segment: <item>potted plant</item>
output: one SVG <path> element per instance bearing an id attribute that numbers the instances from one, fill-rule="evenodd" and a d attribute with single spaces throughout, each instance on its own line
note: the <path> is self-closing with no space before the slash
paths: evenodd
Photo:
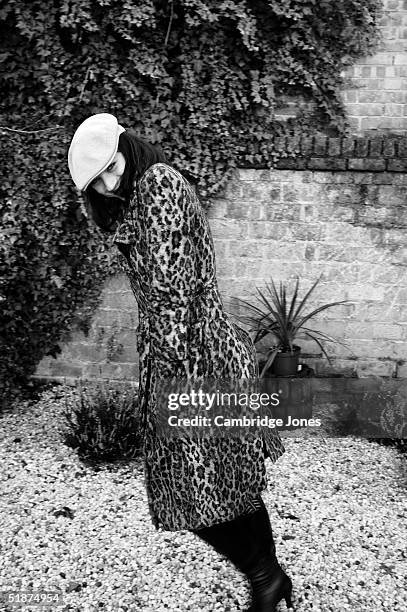
<path id="1" fill-rule="evenodd" d="M 274 376 L 292 376 L 297 374 L 300 348 L 295 342 L 296 338 L 300 331 L 307 337 L 315 341 L 330 363 L 330 359 L 321 342 L 325 340 L 345 344 L 321 331 L 308 327 L 308 322 L 319 313 L 331 307 L 348 302 L 344 300 L 328 303 L 306 313 L 304 311 L 320 279 L 317 279 L 301 300 L 299 298 L 299 278 L 297 277 L 292 297 L 288 297 L 287 286 L 281 282 L 278 291 L 273 280 L 266 284 L 265 290 L 256 288 L 259 305 L 254 304 L 246 300 L 237 299 L 250 313 L 239 318 L 251 327 L 250 331 L 256 331 L 254 342 L 258 342 L 270 334 L 276 338 L 277 343 L 270 347 L 263 367 L 260 374 L 261 378 L 269 369 Z"/>

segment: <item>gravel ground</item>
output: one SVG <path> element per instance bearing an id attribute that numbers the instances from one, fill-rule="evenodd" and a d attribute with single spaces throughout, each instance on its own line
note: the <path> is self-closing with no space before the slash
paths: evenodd
<path id="1" fill-rule="evenodd" d="M 64 603 L 53 610 L 86 612 L 100 610 L 120 612 L 199 611 L 238 611 L 247 609 L 249 594 L 247 581 L 233 566 L 191 533 L 156 531 L 150 523 L 141 460 L 102 466 L 96 470 L 83 464 L 74 452 L 60 442 L 61 411 L 52 389 L 45 392 L 38 403 L 23 403 L 13 412 L 0 419 L 0 475 L 1 485 L 0 508 L 0 591 L 61 591 Z M 294 582 L 294 603 L 296 612 L 405 612 L 407 608 L 407 524 L 406 491 L 407 473 L 405 457 L 392 448 L 352 438 L 323 439 L 312 437 L 285 439 L 286 454 L 273 465 L 267 460 L 269 486 L 263 497 L 271 517 L 279 559 Z M 0 602 L 0 611 L 17 610 Z M 38 606 L 24 606 L 23 610 L 38 610 Z M 282 601 L 278 610 L 287 609 Z"/>

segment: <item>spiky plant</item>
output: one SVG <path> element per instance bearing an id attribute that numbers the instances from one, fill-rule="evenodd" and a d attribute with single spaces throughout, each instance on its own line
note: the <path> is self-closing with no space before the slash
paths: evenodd
<path id="1" fill-rule="evenodd" d="M 330 363 L 331 361 L 321 341 L 327 341 L 336 342 L 345 346 L 346 344 L 321 331 L 308 327 L 307 323 L 312 318 L 329 308 L 348 302 L 347 300 L 337 301 L 322 305 L 308 313 L 303 313 L 310 298 L 319 282 L 321 277 L 316 280 L 300 301 L 299 296 L 300 282 L 298 276 L 291 299 L 288 295 L 287 286 L 282 282 L 280 282 L 278 291 L 273 280 L 265 285 L 265 289 L 256 288 L 257 295 L 254 296 L 261 303 L 257 305 L 237 297 L 238 302 L 248 310 L 249 314 L 239 317 L 244 323 L 250 325 L 250 331 L 255 331 L 254 343 L 257 343 L 269 334 L 277 338 L 278 344 L 271 347 L 260 376 L 271 366 L 278 352 L 289 352 L 294 353 L 294 341 L 301 329 L 305 336 L 315 341 Z"/>

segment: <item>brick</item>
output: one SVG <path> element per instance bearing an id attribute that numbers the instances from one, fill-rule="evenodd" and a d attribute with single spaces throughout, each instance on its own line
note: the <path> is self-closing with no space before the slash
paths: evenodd
<path id="1" fill-rule="evenodd" d="M 225 217 L 227 219 L 229 218 L 238 220 L 245 219 L 250 219 L 258 220 L 260 217 L 260 207 L 258 203 L 248 202 L 240 200 L 235 200 L 227 202 Z"/>
<path id="2" fill-rule="evenodd" d="M 371 173 L 365 172 L 361 173 L 359 172 L 357 173 L 352 173 L 352 180 L 354 184 L 359 185 L 368 185 L 372 183 L 373 181 L 373 177 L 376 175 Z"/>
<path id="3" fill-rule="evenodd" d="M 311 170 L 328 170 L 335 171 L 346 170 L 346 159 L 329 158 L 317 157 L 313 157 L 308 160 L 307 168 Z"/>
<path id="4" fill-rule="evenodd" d="M 376 74 L 375 76 L 379 78 L 384 78 L 386 75 L 386 66 L 377 66 L 376 69 Z"/>
<path id="5" fill-rule="evenodd" d="M 350 114 L 358 115 L 363 117 L 368 116 L 380 116 L 384 114 L 385 106 L 384 104 L 372 103 L 360 103 L 353 105 L 349 105 L 349 110 Z"/>
<path id="6" fill-rule="evenodd" d="M 308 241 L 317 240 L 321 239 L 322 229 L 320 224 L 300 223 L 290 225 L 289 230 L 286 236 L 290 236 L 292 240 L 306 240 Z"/>
<path id="7" fill-rule="evenodd" d="M 260 222 L 251 222 L 248 227 L 248 233 L 247 238 L 262 239 L 267 239 L 271 238 L 278 239 L 286 239 L 287 236 L 289 236 L 289 223 L 272 223 L 265 221 Z"/>
<path id="8" fill-rule="evenodd" d="M 353 117 L 349 115 L 348 116 L 348 122 L 350 129 L 351 133 L 356 134 L 356 133 L 360 133 L 361 129 L 360 127 L 361 123 L 361 119 L 358 117 Z"/>
<path id="9" fill-rule="evenodd" d="M 121 364 L 139 364 L 139 358 L 138 351 L 136 345 L 127 347 L 122 347 L 116 351 L 111 354 L 108 360 L 110 362 L 117 362 Z"/>
<path id="10" fill-rule="evenodd" d="M 227 199 L 237 199 L 242 197 L 242 191 L 243 187 L 242 183 L 232 181 L 228 182 L 221 196 Z"/>
<path id="11" fill-rule="evenodd" d="M 292 181 L 296 174 L 291 171 L 287 170 L 271 170 L 270 173 L 270 179 L 278 184 L 289 181 Z"/>
<path id="12" fill-rule="evenodd" d="M 255 204 L 259 201 L 274 201 L 279 199 L 280 195 L 280 187 L 272 183 L 268 182 L 254 181 L 256 182 L 247 182 L 242 184 L 241 200 L 237 203 L 237 207 L 242 200 L 247 202 L 252 200 Z M 230 202 L 227 207 L 230 208 Z"/>
<path id="13" fill-rule="evenodd" d="M 263 258 L 268 261 L 271 259 L 275 259 L 287 262 L 303 261 L 305 254 L 305 249 L 306 245 L 303 243 L 294 243 L 282 244 L 277 241 L 267 241 L 265 245 L 263 246 L 262 251 Z"/>
<path id="14" fill-rule="evenodd" d="M 369 140 L 370 139 L 362 137 L 364 138 L 357 138 L 355 144 L 355 157 L 359 157 L 360 158 L 365 157 L 368 155 L 369 149 Z"/>
<path id="15" fill-rule="evenodd" d="M 400 364 L 396 366 L 396 378 L 401 379 L 407 378 L 407 364 Z"/>
<path id="16" fill-rule="evenodd" d="M 384 0 L 383 4 L 386 11 L 395 11 L 403 8 L 404 2 L 401 0 Z"/>
<path id="17" fill-rule="evenodd" d="M 312 173 L 313 179 L 316 183 L 323 184 L 329 184 L 335 182 L 334 177 L 334 173 L 330 172 L 321 172 L 315 171 L 313 172 Z"/>
<path id="18" fill-rule="evenodd" d="M 391 53 L 387 52 L 380 52 L 382 53 L 377 53 L 372 56 L 367 57 L 363 60 L 365 64 L 378 65 L 392 65 L 393 63 L 393 57 Z"/>
<path id="19" fill-rule="evenodd" d="M 401 213 L 405 206 L 406 200 L 404 188 L 403 190 L 398 187 L 384 185 L 377 188 L 377 195 L 378 203 L 382 206 L 387 206 L 391 210 L 395 210 L 398 215 Z M 397 236 L 397 240 L 405 240 L 405 235 L 404 231 L 399 233 L 394 229 L 392 229 L 391 234 L 393 236 Z M 399 212 L 395 209 L 400 208 Z"/>
<path id="20" fill-rule="evenodd" d="M 245 238 L 248 236 L 248 224 L 246 221 L 242 221 L 227 219 L 229 220 L 214 219 L 211 223 L 211 227 L 212 233 L 214 238 L 224 239 L 228 239 Z"/>
<path id="21" fill-rule="evenodd" d="M 276 137 L 273 142 L 274 146 L 277 151 L 286 151 L 286 144 L 287 138 L 285 137 Z"/>
<path id="22" fill-rule="evenodd" d="M 387 138 L 384 140 L 383 147 L 383 156 L 387 158 L 392 158 L 397 157 L 397 139 L 391 138 Z"/>
<path id="23" fill-rule="evenodd" d="M 122 311 L 120 308 L 120 301 L 117 301 L 117 297 L 115 297 L 116 293 L 111 295 L 115 298 L 115 303 L 118 308 L 112 309 L 102 308 L 97 311 L 96 315 L 91 323 L 98 324 L 102 324 L 106 326 L 118 325 L 120 324 Z"/>
<path id="24" fill-rule="evenodd" d="M 404 115 L 404 112 L 405 106 L 402 104 L 386 103 L 384 106 L 384 115 L 394 117 L 400 117 Z"/>
<path id="25" fill-rule="evenodd" d="M 286 142 L 286 150 L 289 155 L 292 155 L 297 156 L 300 152 L 301 151 L 300 142 L 301 141 L 300 136 L 296 135 L 298 136 L 288 136 Z"/>
<path id="26" fill-rule="evenodd" d="M 319 197 L 320 193 L 320 188 L 312 183 L 308 184 L 294 183 L 289 183 L 282 186 L 282 194 L 281 198 L 284 203 L 289 202 L 306 202 L 310 201 L 315 202 L 315 199 Z"/>
<path id="27" fill-rule="evenodd" d="M 407 117 L 390 117 L 385 116 L 381 117 L 374 117 L 364 118 L 361 120 L 361 124 L 362 128 L 366 130 L 371 129 L 375 129 L 386 130 L 403 135 L 407 127 Z"/>
<path id="28" fill-rule="evenodd" d="M 348 170 L 367 171 L 382 171 L 386 170 L 386 160 L 382 159 L 362 158 L 353 158 L 348 160 Z"/>
<path id="29" fill-rule="evenodd" d="M 407 159 L 388 159 L 387 164 L 387 170 L 390 172 L 407 172 Z"/>
<path id="30" fill-rule="evenodd" d="M 399 158 L 407 158 L 407 138 L 406 136 L 402 138 L 401 138 L 398 143 L 398 154 Z"/>
<path id="31" fill-rule="evenodd" d="M 296 202 L 289 201 L 287 202 L 281 202 L 277 204 L 269 203 L 264 206 L 262 220 L 278 222 L 279 221 L 289 221 L 296 222 L 300 217 L 303 204 Z"/>
<path id="32" fill-rule="evenodd" d="M 382 117 L 370 117 L 366 118 L 362 118 L 361 121 L 361 130 L 366 131 L 364 130 L 369 130 L 373 129 L 376 130 L 383 127 L 384 121 Z"/>
<path id="33" fill-rule="evenodd" d="M 406 339 L 404 326 L 393 324 L 387 323 L 381 323 L 379 324 L 373 324 L 371 327 L 371 337 L 388 340 L 397 340 Z"/>
<path id="34" fill-rule="evenodd" d="M 404 316 L 407 316 L 407 306 L 398 305 L 386 303 L 387 304 L 373 303 L 361 303 L 356 305 L 355 306 L 355 316 L 358 320 L 369 321 L 386 321 L 390 320 L 402 323 Z"/>
<path id="35" fill-rule="evenodd" d="M 303 170 L 307 169 L 307 160 L 300 157 L 293 158 L 287 157 L 279 159 L 275 164 L 276 169 L 282 169 Z"/>
<path id="36" fill-rule="evenodd" d="M 377 359 L 359 359 L 355 364 L 355 372 L 358 378 L 363 378 L 367 377 L 376 376 L 392 377 L 396 372 L 396 362 L 393 360 L 386 360 L 380 361 Z"/>
<path id="37" fill-rule="evenodd" d="M 254 169 L 238 168 L 238 176 L 239 180 L 246 181 L 252 181 L 256 180 L 265 181 L 270 180 L 270 170 L 260 170 Z"/>
<path id="38" fill-rule="evenodd" d="M 348 90 L 344 90 L 342 94 L 345 104 L 350 104 L 358 102 L 358 92 L 355 90 L 346 89 Z"/>
<path id="39" fill-rule="evenodd" d="M 376 323 L 372 324 L 360 322 L 348 322 L 346 325 L 346 334 L 343 336 L 347 338 L 364 339 L 369 338 L 385 340 L 400 340 L 402 337 L 402 326 L 382 323 Z"/>
<path id="40" fill-rule="evenodd" d="M 382 173 L 378 173 L 373 175 L 372 178 L 372 183 L 380 185 L 394 184 L 393 183 L 395 180 L 394 175 L 391 174 L 393 173 L 388 172 L 384 172 Z"/>
<path id="41" fill-rule="evenodd" d="M 385 284 L 391 287 L 396 285 L 400 287 L 407 287 L 407 276 L 406 271 L 397 266 L 391 266 L 393 268 L 385 267 L 381 264 L 376 266 L 370 266 L 370 276 L 369 281 L 374 283 Z M 391 301 L 390 295 L 388 296 L 390 300 Z"/>
<path id="42" fill-rule="evenodd" d="M 328 145 L 328 138 L 319 134 L 315 136 L 314 141 L 314 155 L 317 156 L 322 156 L 322 157 L 326 155 L 326 153 Z"/>
<path id="43" fill-rule="evenodd" d="M 101 309 L 114 310 L 119 310 L 125 308 L 135 308 L 136 302 L 134 295 L 131 290 L 127 291 L 119 292 L 104 292 L 101 305 Z"/>
<path id="44" fill-rule="evenodd" d="M 354 182 L 355 173 L 345 172 L 334 172 L 336 173 L 332 173 L 332 182 L 331 180 L 332 185 L 352 185 Z"/>
<path id="45" fill-rule="evenodd" d="M 360 246 L 361 230 L 352 226 L 351 227 L 348 223 L 338 222 L 335 220 L 325 226 L 324 230 L 324 234 L 325 241 L 335 243 L 355 244 Z"/>
<path id="46" fill-rule="evenodd" d="M 224 218 L 226 213 L 227 207 L 227 201 L 222 199 L 214 199 L 211 207 L 207 213 L 208 219 L 220 219 Z"/>
<path id="47" fill-rule="evenodd" d="M 337 157 L 341 155 L 341 139 L 339 138 L 329 138 L 328 143 L 328 155 L 331 157 Z"/>
<path id="48" fill-rule="evenodd" d="M 395 53 L 393 57 L 393 65 L 398 65 L 405 66 L 407 63 L 407 53 Z"/>
<path id="49" fill-rule="evenodd" d="M 109 278 L 105 284 L 104 291 L 109 292 L 119 292 L 128 291 L 130 287 L 129 279 L 124 275 L 120 274 Z"/>
<path id="50" fill-rule="evenodd" d="M 222 259 L 228 256 L 229 252 L 229 246 L 231 241 L 229 240 L 218 239 L 214 240 L 214 244 L 216 255 L 216 259 L 217 261 Z"/>
<path id="51" fill-rule="evenodd" d="M 356 145 L 356 139 L 354 138 L 345 138 L 343 139 L 342 140 L 342 151 L 344 156 L 349 156 L 353 157 Z"/>
<path id="52" fill-rule="evenodd" d="M 314 369 L 317 376 L 331 377 L 332 375 L 353 376 L 355 368 L 355 362 L 348 359 L 333 358 L 331 364 L 325 359 L 316 359 L 309 358 L 301 360 Z M 328 403 L 332 402 L 332 391 L 328 395 L 326 402 Z M 317 379 L 319 384 L 320 380 L 321 379 Z"/>
<path id="53" fill-rule="evenodd" d="M 399 186 L 406 186 L 407 184 L 407 174 L 391 174 L 390 172 L 390 176 L 392 177 L 392 184 Z"/>
<path id="54" fill-rule="evenodd" d="M 239 258 L 237 259 L 223 262 L 225 266 L 230 266 L 230 271 L 229 273 L 223 269 L 222 274 L 226 276 L 241 278 L 262 279 L 261 266 L 261 260 L 257 259 Z"/>
<path id="55" fill-rule="evenodd" d="M 135 364 L 123 364 L 106 363 L 102 364 L 89 364 L 84 367 L 84 378 L 92 378 L 115 380 L 138 380 L 138 366 Z"/>
<path id="56" fill-rule="evenodd" d="M 230 258 L 241 257 L 255 258 L 257 256 L 261 256 L 263 252 L 263 248 L 259 241 L 251 241 L 247 240 L 243 242 L 242 241 L 230 240 L 228 253 Z"/>
<path id="57" fill-rule="evenodd" d="M 351 351 L 360 358 L 366 357 L 367 358 L 380 358 L 381 360 L 402 359 L 407 353 L 407 343 L 403 342 L 381 340 L 363 339 L 349 339 L 347 342 Z"/>
<path id="58" fill-rule="evenodd" d="M 369 157 L 374 157 L 372 158 L 379 157 L 379 159 L 382 155 L 383 145 L 383 138 L 381 137 L 373 137 L 369 139 L 369 144 L 368 153 Z"/>
<path id="59" fill-rule="evenodd" d="M 315 259 L 327 262 L 334 262 L 349 263 L 355 261 L 355 257 L 357 256 L 357 247 L 353 247 L 347 244 L 332 244 L 322 243 L 317 245 L 317 248 L 315 252 Z"/>
<path id="60" fill-rule="evenodd" d="M 56 360 L 52 362 L 51 361 L 49 369 L 51 376 L 67 377 L 72 378 L 79 378 L 83 376 L 84 369 L 82 365 L 73 365 L 69 362 L 65 362 L 60 360 Z"/>
<path id="61" fill-rule="evenodd" d="M 391 91 L 381 90 L 377 91 L 373 90 L 364 90 L 359 92 L 359 102 L 362 103 L 372 103 L 370 102 L 383 103 L 389 102 L 396 103 L 404 103 L 406 100 L 406 93 L 402 91 Z"/>
<path id="62" fill-rule="evenodd" d="M 384 287 L 376 286 L 375 287 L 367 285 L 364 286 L 360 285 L 347 285 L 345 292 L 346 297 L 343 299 L 348 299 L 352 301 L 357 301 L 361 300 L 366 301 L 383 301 L 385 293 L 384 291 Z"/>
<path id="63" fill-rule="evenodd" d="M 407 77 L 407 66 L 395 66 L 395 76 L 404 78 Z M 403 95 L 401 100 L 397 100 L 401 102 L 404 101 L 405 101 L 405 97 L 406 93 L 404 92 L 400 92 L 405 95 Z M 407 30 L 405 30 L 405 31 L 407 35 Z"/>
<path id="64" fill-rule="evenodd" d="M 105 360 L 106 354 L 105 347 L 90 343 L 89 344 L 83 343 L 77 343 L 69 342 L 64 348 L 62 357 L 67 358 L 71 363 L 78 362 L 88 363 L 91 362 L 97 363 Z"/>

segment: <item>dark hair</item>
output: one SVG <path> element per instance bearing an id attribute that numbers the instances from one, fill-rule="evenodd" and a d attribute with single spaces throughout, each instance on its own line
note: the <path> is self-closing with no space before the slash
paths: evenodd
<path id="1" fill-rule="evenodd" d="M 140 179 L 146 170 L 152 165 L 159 162 L 166 163 L 165 157 L 160 147 L 152 145 L 138 136 L 134 130 L 129 129 L 119 135 L 118 151 L 122 153 L 126 162 L 125 168 L 118 193 L 125 201 L 119 198 L 111 197 L 106 197 L 100 194 L 89 185 L 84 193 L 86 202 L 92 219 L 98 227 L 107 232 L 114 232 L 116 221 L 118 220 L 129 201 L 134 188 L 134 182 Z"/>

